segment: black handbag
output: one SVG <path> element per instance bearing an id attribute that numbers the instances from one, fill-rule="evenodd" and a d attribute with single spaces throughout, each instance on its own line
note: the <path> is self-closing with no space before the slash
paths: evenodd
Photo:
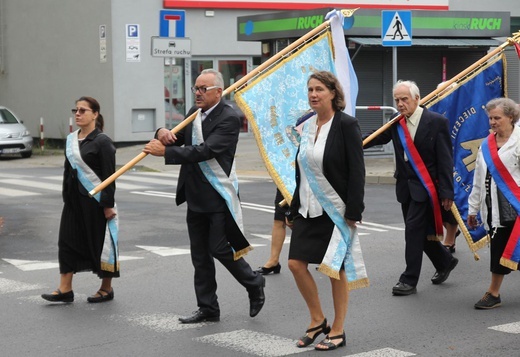
<path id="1" fill-rule="evenodd" d="M 499 213 L 499 220 L 501 226 L 513 226 L 516 220 L 518 215 L 516 211 L 506 198 L 502 192 L 497 187 L 497 194 Z"/>

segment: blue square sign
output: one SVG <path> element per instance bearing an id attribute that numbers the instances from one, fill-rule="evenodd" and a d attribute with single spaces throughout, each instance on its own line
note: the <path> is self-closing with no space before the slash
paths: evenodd
<path id="1" fill-rule="evenodd" d="M 412 42 L 411 11 L 382 11 L 382 46 L 411 46 Z"/>

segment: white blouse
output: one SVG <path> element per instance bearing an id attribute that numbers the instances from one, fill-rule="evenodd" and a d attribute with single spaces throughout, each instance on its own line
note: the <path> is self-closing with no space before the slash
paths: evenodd
<path id="1" fill-rule="evenodd" d="M 299 189 L 300 201 L 300 207 L 298 212 L 304 217 L 313 218 L 321 216 L 323 213 L 323 209 L 317 199 L 314 195 L 310 187 L 304 170 L 300 169 L 300 185 Z M 307 151 L 307 158 L 309 162 L 312 162 L 323 170 L 323 158 L 326 142 L 331 126 L 333 117 L 328 122 L 322 125 L 318 134 L 316 129 L 316 133 L 314 137 L 310 137 L 309 140 L 314 140 L 314 149 L 312 151 Z M 297 159 L 301 168 L 302 163 L 300 159 L 301 151 Z M 313 122 L 309 122 L 309 125 L 316 125 L 315 119 Z"/>

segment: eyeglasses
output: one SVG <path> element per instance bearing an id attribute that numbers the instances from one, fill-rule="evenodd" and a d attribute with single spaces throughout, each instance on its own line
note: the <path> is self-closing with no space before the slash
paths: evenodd
<path id="1" fill-rule="evenodd" d="M 85 111 L 92 111 L 91 109 L 87 108 L 73 108 L 75 109 L 71 109 L 72 114 L 76 114 L 76 112 L 80 112 L 78 113 L 81 114 L 81 115 L 85 113 Z"/>
<path id="2" fill-rule="evenodd" d="M 191 87 L 192 92 L 195 93 L 198 91 L 203 94 L 207 92 L 207 91 L 212 89 L 219 88 L 218 86 L 201 87 L 193 86 L 195 87 Z"/>

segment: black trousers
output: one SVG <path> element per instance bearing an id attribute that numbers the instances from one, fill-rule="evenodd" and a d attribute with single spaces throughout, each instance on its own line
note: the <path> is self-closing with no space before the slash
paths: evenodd
<path id="1" fill-rule="evenodd" d="M 399 280 L 412 286 L 416 286 L 418 282 L 422 264 L 423 252 L 429 257 L 436 270 L 443 270 L 447 268 L 452 258 L 452 254 L 438 241 L 432 241 L 427 239 L 428 233 L 433 234 L 434 221 L 433 212 L 430 201 L 418 202 L 410 199 L 406 202 L 401 204 L 405 225 L 405 254 L 406 268 Z"/>
<path id="2" fill-rule="evenodd" d="M 242 258 L 234 261 L 232 249 L 227 240 L 225 222 L 226 221 L 225 212 L 195 212 L 188 209 L 187 216 L 187 223 L 190 240 L 191 256 L 193 265 L 195 270 L 194 279 L 195 290 L 197 301 L 197 305 L 202 312 L 214 315 L 219 315 L 220 311 L 216 291 L 217 290 L 216 273 L 214 259 L 218 259 L 240 284 L 245 287 L 248 292 L 255 291 L 259 287 L 263 280 L 261 275 L 251 269 L 250 265 Z"/>

